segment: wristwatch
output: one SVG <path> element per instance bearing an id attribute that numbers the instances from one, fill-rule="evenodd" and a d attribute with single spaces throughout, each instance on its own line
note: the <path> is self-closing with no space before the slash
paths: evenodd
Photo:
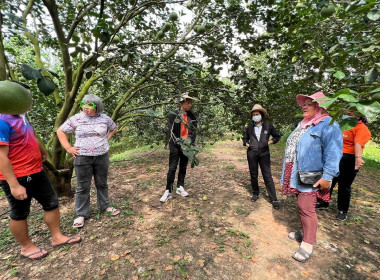
<path id="1" fill-rule="evenodd" d="M 355 158 L 362 158 L 362 156 L 355 156 Z"/>

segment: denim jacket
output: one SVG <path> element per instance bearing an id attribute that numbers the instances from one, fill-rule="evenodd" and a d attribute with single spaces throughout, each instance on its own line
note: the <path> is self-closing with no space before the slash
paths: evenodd
<path id="1" fill-rule="evenodd" d="M 298 184 L 298 171 L 323 171 L 322 179 L 330 181 L 339 174 L 339 163 L 342 156 L 343 140 L 342 133 L 336 120 L 332 125 L 329 125 L 332 117 L 327 117 L 315 126 L 310 126 L 301 137 L 297 145 L 297 162 L 294 163 L 291 175 L 290 186 L 292 188 L 296 188 L 301 192 L 310 192 L 318 190 L 317 188 L 303 186 Z M 285 167 L 285 161 L 284 159 L 283 170 L 281 180 L 281 185 L 283 184 L 283 180 Z M 299 128 L 300 124 L 296 127 Z"/>

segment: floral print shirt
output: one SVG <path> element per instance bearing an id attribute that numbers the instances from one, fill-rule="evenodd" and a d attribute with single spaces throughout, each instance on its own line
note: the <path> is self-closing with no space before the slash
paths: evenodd
<path id="1" fill-rule="evenodd" d="M 80 148 L 79 152 L 81 156 L 98 156 L 107 153 L 109 149 L 109 145 L 107 137 L 108 133 L 116 128 L 116 124 L 112 120 L 111 118 L 104 114 L 100 114 L 94 117 L 88 117 L 85 113 L 81 112 L 73 116 L 64 122 L 60 127 L 64 133 L 75 133 L 75 137 L 76 141 L 74 146 Z"/>

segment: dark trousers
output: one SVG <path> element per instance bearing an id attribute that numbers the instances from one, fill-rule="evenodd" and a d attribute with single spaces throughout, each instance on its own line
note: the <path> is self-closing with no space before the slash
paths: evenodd
<path id="1" fill-rule="evenodd" d="M 175 178 L 176 168 L 177 170 L 178 163 L 179 161 L 179 170 L 178 177 L 177 186 L 184 186 L 184 181 L 185 179 L 188 160 L 187 156 L 184 155 L 180 148 L 176 147 L 171 147 L 170 149 L 169 164 L 169 170 L 167 174 L 167 184 L 166 189 L 170 191 L 171 192 Z"/>
<path id="2" fill-rule="evenodd" d="M 339 176 L 333 179 L 330 194 L 331 196 L 334 187 L 338 182 L 338 211 L 342 211 L 347 214 L 349 208 L 351 195 L 351 186 L 359 170 L 355 170 L 355 155 L 351 154 L 343 154 L 342 158 L 339 165 Z"/>
<path id="3" fill-rule="evenodd" d="M 259 195 L 258 174 L 258 168 L 259 164 L 265 184 L 267 192 L 271 201 L 277 201 L 276 193 L 275 188 L 272 177 L 270 164 L 271 164 L 270 158 L 270 154 L 263 155 L 259 155 L 250 149 L 247 149 L 247 158 L 249 166 L 251 181 L 252 190 L 254 195 Z"/>

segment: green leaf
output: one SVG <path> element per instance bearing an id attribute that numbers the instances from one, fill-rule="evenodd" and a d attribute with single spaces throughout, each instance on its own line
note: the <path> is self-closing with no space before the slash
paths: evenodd
<path id="1" fill-rule="evenodd" d="M 345 119 L 339 122 L 340 128 L 343 132 L 344 131 L 351 129 L 355 127 L 358 121 L 356 118 L 347 118 L 349 119 Z"/>
<path id="2" fill-rule="evenodd" d="M 40 71 L 26 64 L 22 64 L 21 67 L 21 73 L 25 78 L 25 79 L 29 80 L 40 79 L 43 77 Z"/>
<path id="3" fill-rule="evenodd" d="M 358 100 L 354 97 L 348 94 L 341 94 L 338 96 L 336 97 L 339 98 L 345 101 L 350 102 L 358 102 Z"/>
<path id="4" fill-rule="evenodd" d="M 345 78 L 345 74 L 342 72 L 341 71 L 337 71 L 333 76 L 339 79 L 340 80 L 344 78 Z"/>
<path id="5" fill-rule="evenodd" d="M 377 101 L 373 101 L 367 100 L 365 101 L 361 101 L 358 103 L 356 105 L 357 110 L 362 114 L 367 117 L 372 118 L 377 117 L 380 113 L 380 105 Z"/>
<path id="6" fill-rule="evenodd" d="M 327 108 L 328 107 L 336 101 L 336 98 L 332 98 L 332 99 L 326 102 L 324 102 L 320 104 L 318 105 L 323 108 Z"/>
<path id="7" fill-rule="evenodd" d="M 54 82 L 50 80 L 50 77 L 43 77 L 40 79 L 38 79 L 37 84 L 38 87 L 41 92 L 46 96 L 50 95 L 56 88 L 56 86 Z"/>
<path id="8" fill-rule="evenodd" d="M 378 9 L 373 9 L 375 10 L 371 10 L 367 15 L 367 17 L 371 20 L 375 21 L 379 19 L 380 17 L 380 10 Z"/>
<path id="9" fill-rule="evenodd" d="M 54 77 L 59 78 L 59 75 L 51 70 L 48 69 L 44 67 L 39 70 L 41 71 L 46 71 L 53 75 Z"/>
<path id="10" fill-rule="evenodd" d="M 369 92 L 372 93 L 380 92 L 380 88 L 377 88 L 371 91 Z"/>
<path id="11" fill-rule="evenodd" d="M 378 77 L 379 73 L 375 67 L 374 67 L 371 69 L 366 73 L 365 72 L 364 80 L 365 78 L 365 83 L 367 84 L 371 84 L 376 81 L 376 80 Z"/>

